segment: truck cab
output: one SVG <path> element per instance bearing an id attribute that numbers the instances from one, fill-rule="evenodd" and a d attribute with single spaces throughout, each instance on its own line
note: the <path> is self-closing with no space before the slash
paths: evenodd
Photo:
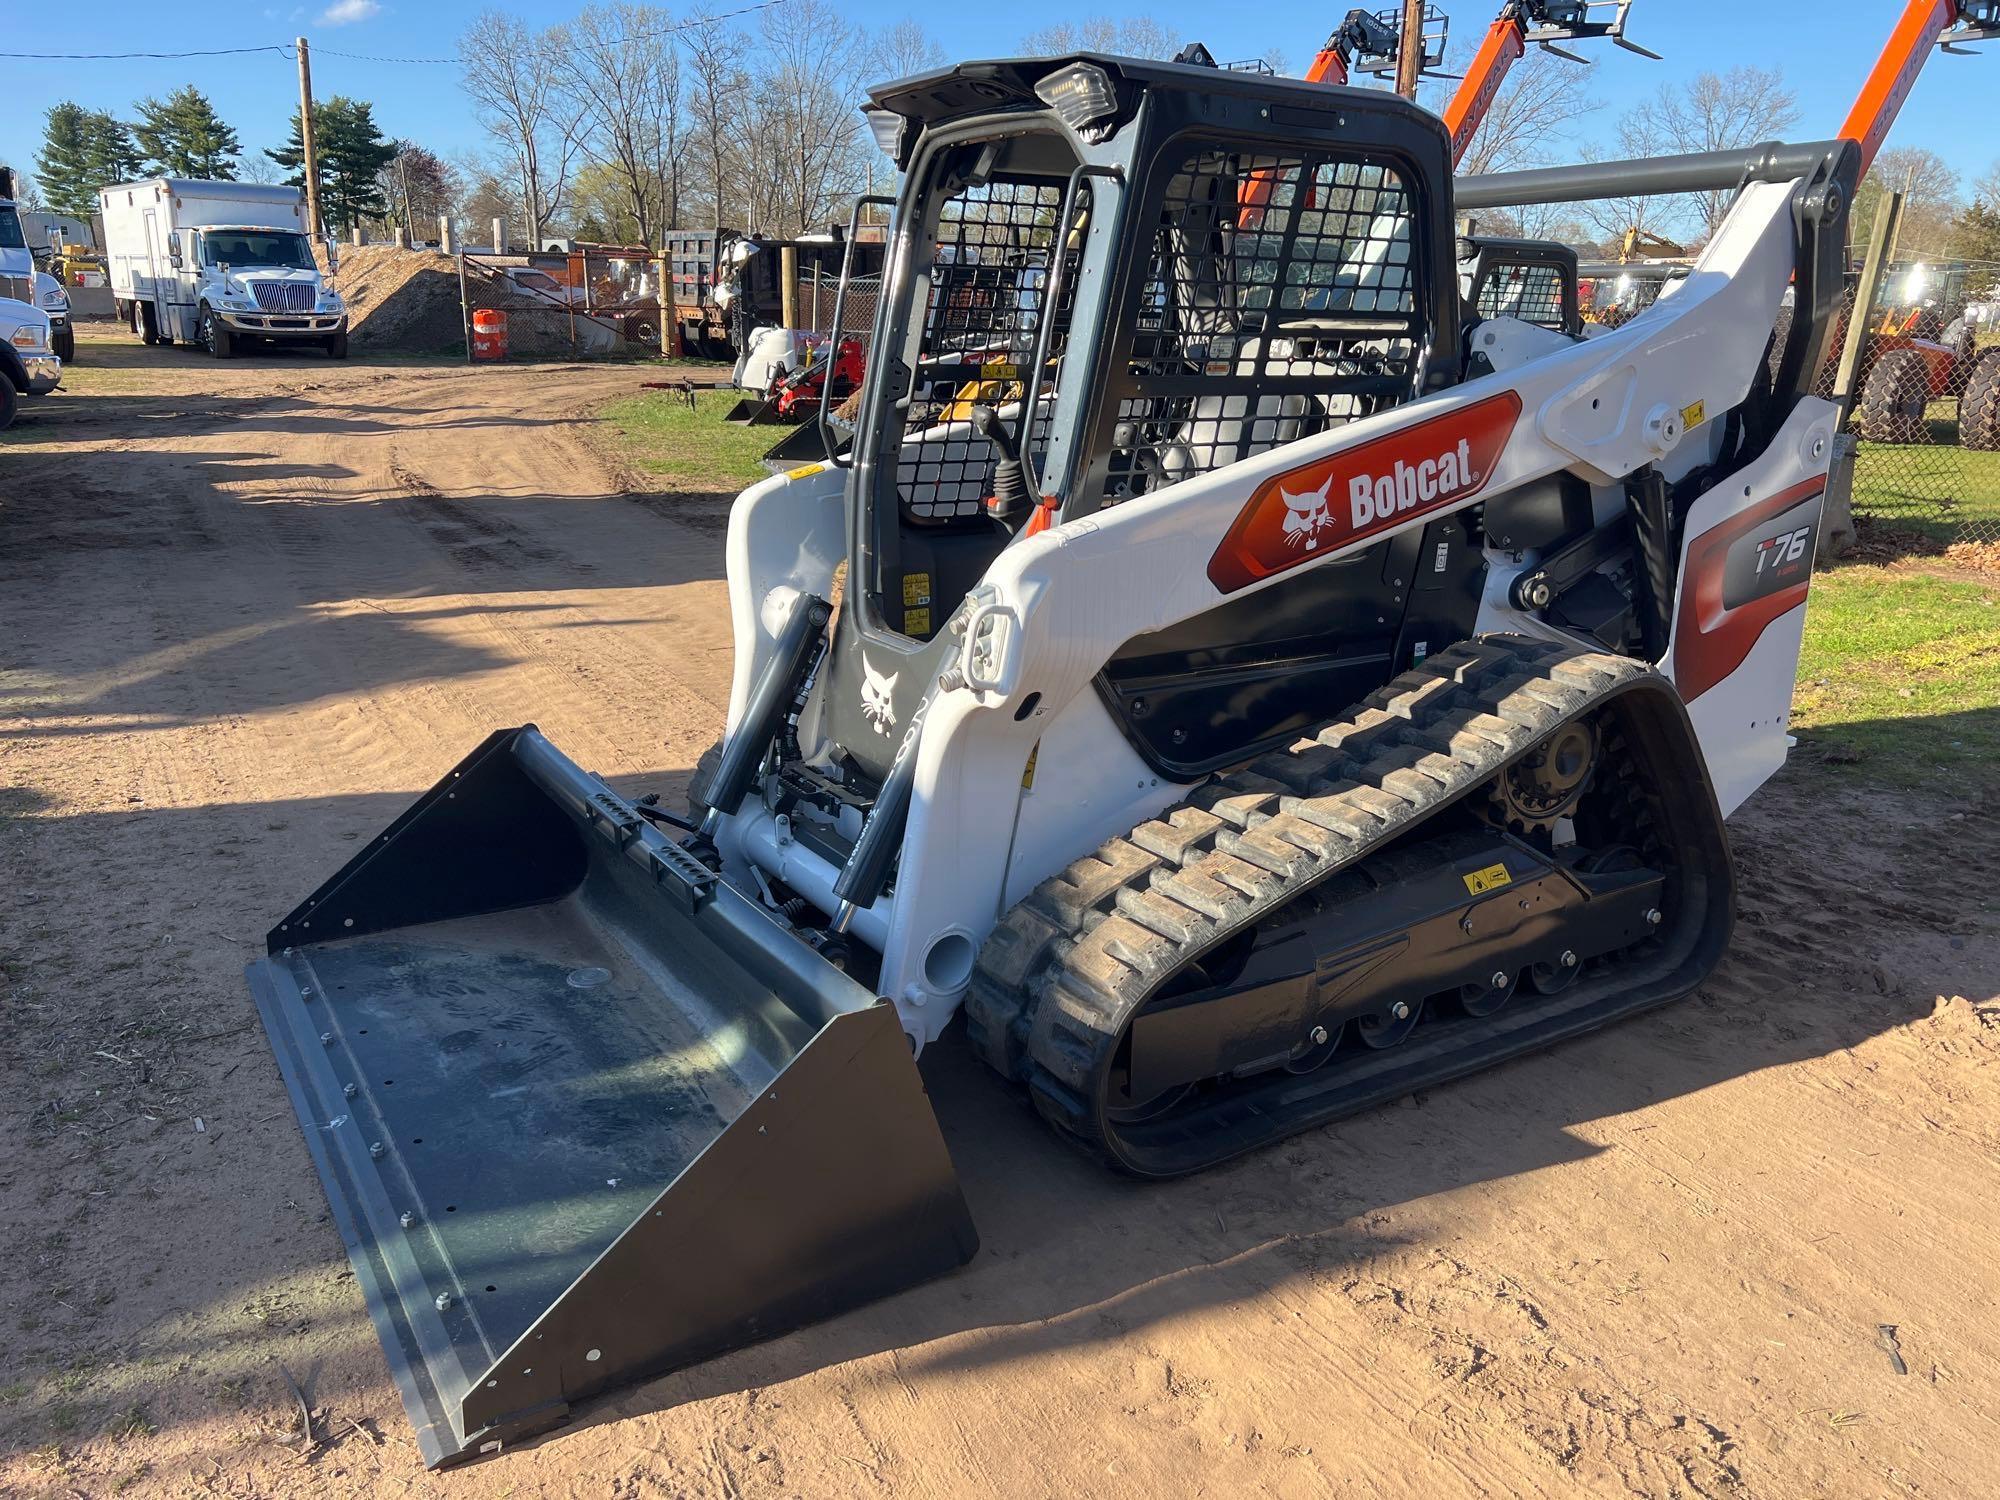
<path id="1" fill-rule="evenodd" d="M 29 304 L 10 297 L 0 299 L 0 431 L 12 424 L 20 398 L 43 395 L 55 389 L 62 374 L 62 363 L 51 347 L 51 321 L 45 313 Z"/>
<path id="2" fill-rule="evenodd" d="M 347 353 L 347 315 L 343 301 L 319 270 L 305 225 L 302 197 L 296 189 L 251 184 L 165 179 L 106 188 L 101 195 L 111 283 L 118 311 L 147 344 L 185 342 L 227 359 L 246 341 L 315 346 L 337 359 Z"/>
<path id="3" fill-rule="evenodd" d="M 38 305 L 38 279 L 15 202 L 0 198 L 0 430 L 12 424 L 20 397 L 42 395 L 54 389 L 60 380 L 62 363 L 53 346 L 51 318 Z"/>

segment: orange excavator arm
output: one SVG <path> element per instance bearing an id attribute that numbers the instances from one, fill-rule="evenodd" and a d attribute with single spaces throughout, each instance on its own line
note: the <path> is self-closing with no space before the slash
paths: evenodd
<path id="1" fill-rule="evenodd" d="M 1473 62 L 1444 113 L 1455 164 L 1463 158 L 1509 71 L 1532 43 L 1571 61 L 1584 61 L 1560 44 L 1605 37 L 1624 49 L 1658 60 L 1658 55 L 1626 39 L 1624 29 L 1631 0 L 1506 0 L 1498 18 L 1492 23 Z"/>
<path id="2" fill-rule="evenodd" d="M 1962 43 L 2000 39 L 2000 0 L 1910 0 L 1839 132 L 1842 138 L 1854 140 L 1861 146 L 1863 174 L 1868 170 L 1934 45 L 1956 52 Z"/>
<path id="3" fill-rule="evenodd" d="M 1526 31 L 1520 17 L 1520 6 L 1510 3 L 1500 18 L 1493 22 L 1462 82 L 1446 108 L 1443 117 L 1451 137 L 1452 161 L 1460 162 L 1490 108 L 1504 78 L 1526 50 Z"/>

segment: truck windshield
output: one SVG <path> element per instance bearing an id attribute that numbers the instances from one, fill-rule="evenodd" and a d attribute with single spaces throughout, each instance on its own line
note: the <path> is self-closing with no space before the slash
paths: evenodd
<path id="1" fill-rule="evenodd" d="M 17 210 L 11 205 L 0 206 L 0 249 L 26 249 L 25 238 Z"/>
<path id="2" fill-rule="evenodd" d="M 305 236 L 294 232 L 279 231 L 228 230 L 203 232 L 204 264 L 228 265 L 234 268 L 280 268 L 315 269 L 313 255 Z"/>

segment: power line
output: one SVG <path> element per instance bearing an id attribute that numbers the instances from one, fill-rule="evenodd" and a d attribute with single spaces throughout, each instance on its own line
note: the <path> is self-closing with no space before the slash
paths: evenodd
<path id="1" fill-rule="evenodd" d="M 291 42 L 258 46 L 173 52 L 137 52 L 106 54 L 68 54 L 0 52 L 0 59 L 55 60 L 167 60 L 275 52 L 289 59 L 295 55 Z M 788 0 L 758 0 L 754 3 L 732 10 L 618 38 L 613 45 L 624 45 L 671 35 L 766 10 L 782 4 Z M 463 60 L 458 57 L 405 57 L 355 53 L 315 46 L 316 55 L 386 64 L 431 65 L 456 65 Z"/>
<path id="2" fill-rule="evenodd" d="M 315 45 L 312 49 L 313 55 L 320 57 L 336 57 L 351 60 L 361 60 L 382 63 L 398 64 L 451 65 L 459 63 L 461 59 L 457 57 L 441 57 L 419 58 L 370 55 L 339 51 Z"/>
<path id="3" fill-rule="evenodd" d="M 270 44 L 258 46 L 174 52 L 133 52 L 109 54 L 69 54 L 0 52 L 0 58 L 43 60 L 154 60 L 236 55 L 277 52 L 290 57 L 293 48 L 288 44 Z"/>

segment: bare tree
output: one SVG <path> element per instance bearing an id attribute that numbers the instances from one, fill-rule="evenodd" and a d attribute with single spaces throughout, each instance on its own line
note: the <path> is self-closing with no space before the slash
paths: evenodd
<path id="1" fill-rule="evenodd" d="M 680 60 L 669 38 L 671 22 L 665 10 L 624 0 L 609 4 L 587 7 L 563 32 L 564 47 L 552 54 L 558 86 L 582 125 L 580 135 L 587 158 L 610 172 L 625 200 L 622 207 L 636 228 L 639 240 L 650 245 L 669 214 L 668 196 L 677 196 L 679 159 L 683 152 Z"/>
<path id="2" fill-rule="evenodd" d="M 1898 253 L 1945 253 L 1960 207 L 1959 176 L 1939 154 L 1921 147 L 1903 146 L 1881 150 L 1856 192 L 1850 232 L 1855 243 L 1866 244 L 1886 193 L 1897 190 L 1904 194 L 1903 214 L 1897 234 Z"/>
<path id="3" fill-rule="evenodd" d="M 1570 205 L 1577 216 L 1597 234 L 1606 250 L 1615 256 L 1627 232 L 1660 233 L 1668 227 L 1675 210 L 1675 200 L 1654 196 L 1625 196 L 1607 198 Z M 1603 160 L 1605 154 L 1598 148 L 1587 146 L 1582 153 L 1584 161 Z"/>
<path id="4" fill-rule="evenodd" d="M 890 81 L 914 75 L 943 65 L 948 59 L 944 49 L 917 20 L 906 18 L 885 29 L 875 37 L 869 70 L 872 80 Z"/>
<path id="5" fill-rule="evenodd" d="M 827 0 L 791 0 L 784 8 L 764 12 L 758 61 L 762 64 L 747 143 L 753 166 L 752 182 L 762 190 L 764 227 L 795 235 L 828 222 L 838 199 L 861 189 L 863 178 L 863 126 L 857 106 L 873 51 Z"/>
<path id="6" fill-rule="evenodd" d="M 531 240 L 536 242 L 559 209 L 579 153 L 581 119 L 573 103 L 556 84 L 560 35 L 534 32 L 517 18 L 494 10 L 482 13 L 460 39 L 462 82 L 483 125 L 508 156 L 519 184 L 522 215 Z"/>
<path id="7" fill-rule="evenodd" d="M 752 86 L 745 65 L 750 49 L 749 39 L 714 14 L 700 13 L 684 24 L 679 37 L 687 62 L 686 95 L 690 134 L 690 157 L 694 168 L 706 174 L 702 185 L 711 199 L 711 221 L 718 230 L 724 224 L 730 187 L 727 166 L 736 152 L 735 132 Z M 733 201 L 740 204 L 745 200 L 740 192 Z"/>
<path id="8" fill-rule="evenodd" d="M 1021 49 L 1029 55 L 1053 56 L 1080 51 L 1094 51 L 1142 58 L 1169 59 L 1181 49 L 1168 27 L 1155 18 L 1143 15 L 1116 19 L 1101 15 L 1059 23 L 1029 33 L 1022 38 Z"/>
<path id="9" fill-rule="evenodd" d="M 1556 148 L 1567 154 L 1578 122 L 1601 106 L 1590 91 L 1596 75 L 1595 64 L 1577 64 L 1536 48 L 1514 65 L 1494 97 L 1457 170 L 1468 175 L 1546 164 Z M 1441 113 L 1457 83 L 1427 85 L 1419 97 L 1435 111 Z M 1476 49 L 1469 43 L 1454 47 L 1448 67 L 1461 75 L 1469 69 Z"/>
<path id="10" fill-rule="evenodd" d="M 1796 96 L 1784 81 L 1781 70 L 1742 65 L 1723 73 L 1703 72 L 1678 85 L 1666 85 L 1622 116 L 1617 130 L 1622 148 L 1631 156 L 1724 150 L 1777 139 L 1800 118 Z M 1690 195 L 1683 206 L 1699 219 L 1702 236 L 1712 234 L 1726 213 L 1732 194 L 1725 190 Z"/>
<path id="11" fill-rule="evenodd" d="M 396 141 L 397 152 L 378 173 L 378 187 L 390 221 L 401 220 L 409 230 L 413 239 L 420 238 L 417 225 L 434 225 L 438 217 L 452 214 L 464 188 L 454 167 L 417 142 L 403 139 Z"/>
<path id="12" fill-rule="evenodd" d="M 2000 160 L 1996 160 L 1972 185 L 1972 197 L 1977 201 L 1985 203 L 1990 207 L 2000 207 Z"/>

